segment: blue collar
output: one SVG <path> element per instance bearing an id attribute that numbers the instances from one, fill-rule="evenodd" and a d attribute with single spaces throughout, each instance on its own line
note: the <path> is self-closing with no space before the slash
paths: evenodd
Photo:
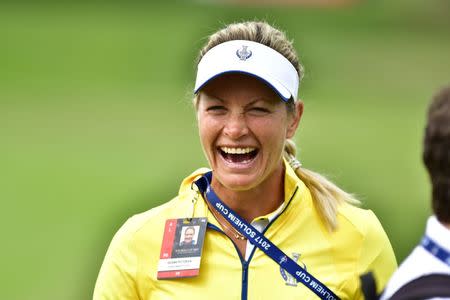
<path id="1" fill-rule="evenodd" d="M 421 245 L 421 246 L 436 258 L 444 263 L 449 266 L 450 266 L 450 252 L 445 249 L 438 244 L 433 240 L 427 236 L 426 235 L 422 238 Z"/>

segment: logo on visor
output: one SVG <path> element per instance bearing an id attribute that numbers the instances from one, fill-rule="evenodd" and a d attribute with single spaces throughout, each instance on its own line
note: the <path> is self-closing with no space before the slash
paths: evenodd
<path id="1" fill-rule="evenodd" d="M 252 51 L 248 50 L 248 46 L 243 45 L 242 48 L 237 50 L 236 53 L 236 54 L 240 60 L 245 61 L 252 56 Z"/>

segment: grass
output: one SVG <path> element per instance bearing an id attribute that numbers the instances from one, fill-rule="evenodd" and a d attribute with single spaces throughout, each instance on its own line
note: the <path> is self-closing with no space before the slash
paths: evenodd
<path id="1" fill-rule="evenodd" d="M 87 4 L 2 5 L 0 12 L 0 66 L 0 135 L 2 139 L 0 150 L 0 198 L 3 204 L 2 229 L 2 299 L 89 299 L 101 261 L 113 234 L 128 217 L 166 201 L 176 194 L 180 180 L 197 167 L 206 165 L 198 140 L 194 115 L 189 101 L 194 75 L 194 59 L 206 36 L 224 23 L 246 19 L 265 19 L 284 28 L 293 39 L 305 65 L 306 72 L 300 93 L 305 102 L 305 112 L 297 137 L 302 163 L 307 167 L 329 175 L 346 189 L 359 195 L 366 207 L 375 211 L 389 236 L 399 260 L 403 259 L 420 238 L 426 218 L 430 213 L 428 179 L 420 161 L 421 141 L 427 103 L 438 87 L 450 83 L 450 28 L 447 10 L 437 9 L 439 1 L 416 1 L 409 3 L 369 2 L 345 9 L 216 6 L 211 4 L 174 3 L 149 5 Z"/>

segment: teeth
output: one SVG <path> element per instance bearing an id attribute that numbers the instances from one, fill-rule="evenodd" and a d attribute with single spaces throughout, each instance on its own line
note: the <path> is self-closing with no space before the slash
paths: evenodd
<path id="1" fill-rule="evenodd" d="M 235 148 L 225 147 L 221 147 L 221 150 L 226 153 L 229 154 L 246 154 L 251 152 L 255 150 L 256 149 L 252 147 L 240 148 Z"/>

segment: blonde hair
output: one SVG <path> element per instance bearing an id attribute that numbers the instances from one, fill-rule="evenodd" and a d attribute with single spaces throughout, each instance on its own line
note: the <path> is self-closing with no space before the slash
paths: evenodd
<path id="1" fill-rule="evenodd" d="M 296 158 L 296 145 L 291 139 L 286 140 L 283 156 L 289 162 L 299 179 L 302 180 L 310 192 L 317 212 L 324 222 L 325 226 L 330 230 L 334 230 L 338 227 L 337 220 L 337 214 L 338 206 L 345 202 L 355 205 L 361 203 L 350 194 L 344 191 L 322 175 L 302 167 Z M 198 63 L 205 53 L 215 46 L 228 41 L 235 40 L 247 40 L 257 42 L 265 45 L 277 51 L 289 60 L 298 72 L 300 80 L 303 76 L 303 67 L 300 63 L 296 52 L 291 41 L 289 41 L 284 33 L 265 22 L 251 21 L 235 23 L 229 25 L 211 35 L 206 44 L 201 50 L 198 59 Z M 294 98 L 287 102 L 287 109 L 289 113 L 294 113 L 295 109 Z M 194 105 L 197 109 L 198 101 L 198 93 L 194 99 Z"/>
<path id="2" fill-rule="evenodd" d="M 303 75 L 303 67 L 299 62 L 298 57 L 291 41 L 289 41 L 284 33 L 265 22 L 249 21 L 248 22 L 236 23 L 230 24 L 224 28 L 216 32 L 210 36 L 205 46 L 200 51 L 197 63 L 199 62 L 205 53 L 215 46 L 228 41 L 235 40 L 247 40 L 256 42 L 267 46 L 277 51 L 288 59 L 296 69 L 299 75 L 300 81 Z"/>
<path id="3" fill-rule="evenodd" d="M 344 191 L 324 176 L 315 172 L 302 167 L 296 158 L 296 144 L 290 139 L 286 140 L 283 156 L 290 164 L 296 174 L 309 189 L 313 199 L 316 210 L 325 223 L 326 227 L 331 230 L 335 230 L 338 226 L 337 221 L 337 211 L 339 205 L 345 202 L 355 205 L 359 205 L 360 201 L 356 199 L 353 195 Z"/>

